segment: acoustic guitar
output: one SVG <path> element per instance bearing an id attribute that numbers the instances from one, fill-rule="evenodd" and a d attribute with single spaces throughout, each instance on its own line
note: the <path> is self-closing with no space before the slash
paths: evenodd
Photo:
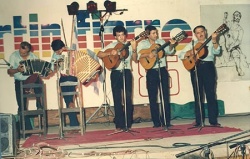
<path id="1" fill-rule="evenodd" d="M 113 50 L 117 50 L 118 54 L 116 55 L 110 55 L 106 56 L 103 58 L 102 59 L 106 68 L 109 69 L 117 68 L 119 65 L 122 59 L 126 59 L 128 56 L 129 55 L 128 48 L 131 44 L 130 40 L 129 42 L 125 44 L 122 43 L 118 43 L 114 48 L 110 48 L 105 50 L 104 53 L 108 54 Z M 143 31 L 143 32 L 139 34 L 139 35 L 134 38 L 134 40 L 139 40 L 139 39 L 148 35 L 146 31 Z"/>
<path id="2" fill-rule="evenodd" d="M 150 54 L 151 52 L 157 54 L 157 55 L 159 59 L 165 56 L 163 55 L 165 54 L 163 49 L 171 43 L 169 41 L 167 42 L 166 43 L 162 45 L 158 44 L 152 44 L 149 49 L 144 49 L 140 50 L 139 54 Z M 157 58 L 156 56 L 152 58 L 147 57 L 143 57 L 139 59 L 139 61 L 143 68 L 147 70 L 147 69 L 151 69 L 155 64 Z M 173 39 L 174 40 L 177 42 L 179 42 L 186 38 L 187 36 L 186 32 L 184 31 L 182 31 L 176 35 Z"/>
<path id="3" fill-rule="evenodd" d="M 208 52 L 206 44 L 212 39 L 212 36 L 211 36 L 203 43 L 198 42 L 194 47 L 194 48 L 186 52 L 185 58 L 182 61 L 185 68 L 190 71 L 191 70 L 194 68 L 197 63 L 199 63 L 199 59 L 205 59 L 203 58 L 207 57 Z M 225 32 L 229 29 L 226 24 L 222 24 L 215 32 L 216 33 L 221 34 Z M 196 50 L 196 53 L 194 54 L 192 54 L 193 50 Z M 186 56 L 187 55 L 189 56 Z"/>

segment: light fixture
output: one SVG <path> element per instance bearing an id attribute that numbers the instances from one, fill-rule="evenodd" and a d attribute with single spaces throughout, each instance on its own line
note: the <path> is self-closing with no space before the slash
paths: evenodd
<path id="1" fill-rule="evenodd" d="M 97 11 L 97 3 L 96 3 L 93 1 L 89 1 L 87 4 L 87 11 L 90 13 L 96 13 Z"/>
<path id="2" fill-rule="evenodd" d="M 112 2 L 108 0 L 106 0 L 104 3 L 104 7 L 106 8 L 106 12 L 115 12 L 116 10 L 116 2 Z"/>
<path id="3" fill-rule="evenodd" d="M 68 14 L 71 15 L 76 15 L 78 12 L 79 8 L 79 4 L 77 2 L 73 2 L 69 5 L 67 5 Z"/>

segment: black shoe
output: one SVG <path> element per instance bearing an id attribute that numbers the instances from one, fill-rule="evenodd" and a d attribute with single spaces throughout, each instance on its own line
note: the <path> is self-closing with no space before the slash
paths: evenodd
<path id="1" fill-rule="evenodd" d="M 158 128 L 162 126 L 159 125 L 154 125 L 153 128 Z"/>
<path id="2" fill-rule="evenodd" d="M 221 127 L 221 124 L 217 123 L 210 123 L 210 126 L 217 127 Z"/>
<path id="3" fill-rule="evenodd" d="M 167 127 L 172 127 L 173 125 L 169 123 L 168 125 L 167 123 Z"/>

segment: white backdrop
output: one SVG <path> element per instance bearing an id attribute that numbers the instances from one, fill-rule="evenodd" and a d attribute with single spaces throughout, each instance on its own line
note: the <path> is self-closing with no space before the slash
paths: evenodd
<path id="1" fill-rule="evenodd" d="M 149 0 L 128 0 L 124 1 L 116 1 L 117 5 L 117 9 L 129 9 L 121 15 L 112 14 L 109 19 L 109 21 L 130 21 L 141 20 L 142 22 L 143 28 L 145 27 L 143 21 L 148 20 L 160 20 L 160 24 L 159 31 L 170 19 L 180 19 L 187 22 L 192 29 L 197 25 L 201 24 L 201 6 L 207 5 L 242 4 L 250 4 L 249 0 L 241 0 L 237 1 L 229 0 L 177 0 L 159 0 L 155 1 Z M 74 1 L 66 0 L 54 0 L 32 1 L 24 0 L 20 1 L 16 0 L 11 0 L 7 1 L 1 0 L 0 11 L 0 27 L 6 25 L 11 25 L 13 28 L 13 16 L 22 16 L 22 24 L 29 25 L 29 14 L 35 13 L 38 14 L 39 20 L 39 24 L 60 24 L 61 18 L 63 19 L 67 42 L 70 41 L 71 25 L 72 17 L 68 15 L 66 7 Z M 250 80 L 239 81 L 241 80 L 233 82 L 218 82 L 217 91 L 218 100 L 224 100 L 225 106 L 226 114 L 250 112 L 250 99 Z M 184 68 L 181 61 L 180 61 L 174 57 L 168 57 L 168 61 L 177 61 L 175 62 L 168 62 L 168 69 L 169 67 L 172 82 L 171 86 L 171 103 L 184 104 L 193 101 L 193 96 L 189 73 Z M 7 70 L 6 66 L 0 66 L 0 112 L 5 113 L 16 113 L 17 108 L 14 91 L 14 79 L 6 74 Z M 133 63 L 134 87 L 134 104 L 141 104 L 148 103 L 147 91 L 145 87 L 145 78 L 139 83 L 140 77 L 145 75 L 145 71 L 137 64 Z M 103 103 L 104 97 L 102 89 L 103 87 L 102 83 L 98 82 L 96 84 L 99 89 L 99 94 L 95 93 L 93 86 L 83 87 L 83 97 L 85 107 L 90 107 L 99 106 Z M 45 79 L 47 94 L 47 103 L 48 109 L 57 109 L 56 77 L 55 76 L 49 79 Z M 8 60 L 10 55 L 14 50 L 14 37 L 13 33 L 4 34 L 4 54 L 3 52 L 4 58 Z M 107 71 L 106 79 L 108 100 L 112 106 L 113 104 L 109 76 L 111 72 Z M 87 1 L 83 2 L 77 0 L 80 6 L 79 10 L 86 10 Z M 100 10 L 104 9 L 103 4 L 103 0 L 96 0 L 98 7 Z M 92 42 L 87 40 L 87 47 L 91 50 L 95 50 Z M 39 50 L 39 54 L 42 59 L 50 61 L 50 57 L 42 57 L 42 50 Z M 90 39 L 92 36 L 92 32 L 88 31 L 85 35 Z M 29 41 L 29 33 L 23 35 L 24 39 L 25 40 Z M 135 30 L 135 34 L 139 33 L 144 29 Z M 211 19 L 207 19 L 207 21 L 212 21 L 215 17 L 211 17 Z M 92 19 L 85 19 L 89 22 L 92 22 Z M 177 50 L 177 56 L 180 50 Z M 4 63 L 1 59 L 0 63 Z"/>

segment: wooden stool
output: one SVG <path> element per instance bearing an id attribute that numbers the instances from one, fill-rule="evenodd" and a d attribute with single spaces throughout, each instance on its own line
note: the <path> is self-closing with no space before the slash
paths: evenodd
<path id="1" fill-rule="evenodd" d="M 44 136 L 45 137 L 47 133 L 47 124 L 46 119 L 47 119 L 45 103 L 44 83 L 39 84 L 35 83 L 25 84 L 22 82 L 20 82 L 21 98 L 21 111 L 19 115 L 20 127 L 20 133 L 24 139 L 26 134 L 43 134 Z M 25 117 L 30 117 L 33 116 L 38 117 L 38 128 L 34 128 L 31 130 L 26 130 L 25 123 Z M 30 98 L 39 98 L 41 102 L 42 108 L 37 110 L 28 110 L 27 106 L 28 104 L 28 99 L 32 99 Z M 34 93 L 34 89 L 37 88 L 41 89 L 41 92 L 36 94 Z M 27 98 L 27 102 L 25 107 L 24 105 L 24 99 Z M 25 92 L 25 90 L 29 90 L 29 93 Z"/>

